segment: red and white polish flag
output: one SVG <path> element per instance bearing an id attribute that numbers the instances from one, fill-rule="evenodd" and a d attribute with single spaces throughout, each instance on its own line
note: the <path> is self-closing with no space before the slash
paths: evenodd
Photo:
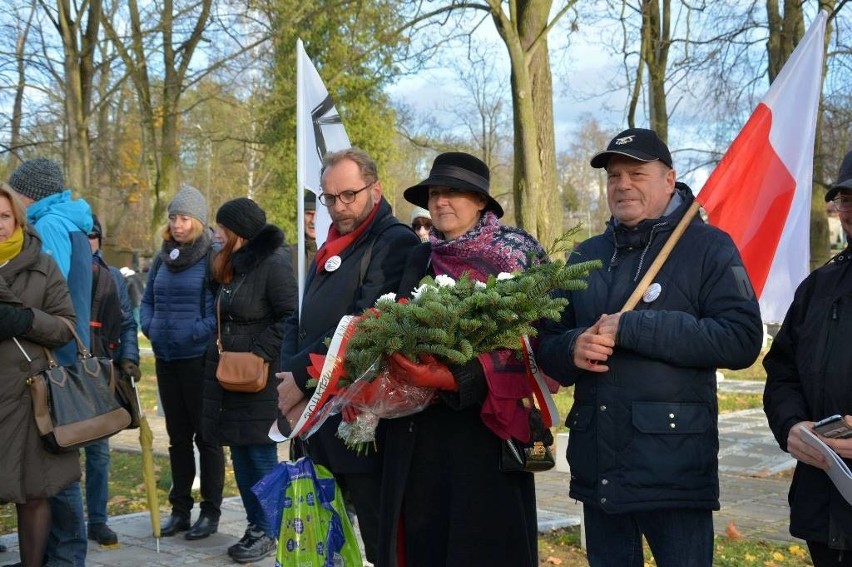
<path id="1" fill-rule="evenodd" d="M 828 14 L 822 10 L 810 27 L 753 113 L 697 196 L 708 215 L 710 224 L 726 231 L 733 239 L 741 254 L 759 300 L 764 323 L 781 323 L 791 302 L 796 288 L 809 272 L 809 225 L 815 133 L 821 88 L 825 30 Z"/>

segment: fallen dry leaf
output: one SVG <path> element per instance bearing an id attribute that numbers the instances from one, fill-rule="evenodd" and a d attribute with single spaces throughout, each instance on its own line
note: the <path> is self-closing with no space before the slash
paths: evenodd
<path id="1" fill-rule="evenodd" d="M 546 563 L 556 565 L 560 565 L 564 562 L 561 558 L 553 556 L 548 556 L 546 560 Z"/>
<path id="2" fill-rule="evenodd" d="M 740 532 L 735 525 L 733 521 L 729 521 L 726 528 L 725 532 L 727 537 L 732 540 L 736 540 L 742 537 Z"/>

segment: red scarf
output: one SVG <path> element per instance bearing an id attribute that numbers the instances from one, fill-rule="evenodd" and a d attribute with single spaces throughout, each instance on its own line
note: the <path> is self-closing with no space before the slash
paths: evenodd
<path id="1" fill-rule="evenodd" d="M 361 235 L 368 229 L 377 213 L 382 200 L 379 199 L 366 219 L 352 232 L 342 235 L 338 231 L 334 225 L 330 227 L 327 239 L 323 246 L 318 250 L 314 261 L 317 267 L 316 272 L 320 273 L 325 270 L 325 264 L 328 259 L 341 253 L 347 248 Z"/>

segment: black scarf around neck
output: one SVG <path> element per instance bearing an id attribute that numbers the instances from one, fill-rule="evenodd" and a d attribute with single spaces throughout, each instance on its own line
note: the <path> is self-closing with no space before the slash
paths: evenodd
<path id="1" fill-rule="evenodd" d="M 210 249 L 212 240 L 208 230 L 204 230 L 201 236 L 194 241 L 181 244 L 174 240 L 164 240 L 161 248 L 160 255 L 162 261 L 168 268 L 171 272 L 178 272 L 192 266 L 205 256 Z"/>

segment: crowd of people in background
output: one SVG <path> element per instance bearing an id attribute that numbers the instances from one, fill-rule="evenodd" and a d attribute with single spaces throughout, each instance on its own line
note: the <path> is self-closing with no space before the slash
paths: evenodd
<path id="1" fill-rule="evenodd" d="M 402 193 L 413 208 L 407 225 L 394 215 L 373 158 L 353 147 L 324 156 L 319 195 L 304 195 L 304 250 L 290 244 L 257 203 L 245 196 L 222 203 L 209 223 L 210 204 L 198 189 L 184 184 L 169 203 L 160 247 L 143 278 L 138 266 L 115 269 L 103 255 L 104 227 L 83 198 L 73 198 L 57 162 L 40 158 L 23 162 L 0 188 L 0 435 L 4 440 L 0 472 L 0 501 L 16 504 L 20 558 L 24 566 L 86 565 L 87 539 L 108 546 L 119 541 L 108 525 L 109 441 L 85 447 L 85 509 L 78 453 L 49 453 L 38 438 L 25 379 L 48 364 L 45 349 L 52 349 L 60 365 L 76 357 L 71 326 L 96 355 L 112 358 L 123 380 L 140 380 L 139 330 L 150 340 L 169 445 L 171 511 L 161 525 L 161 536 L 201 540 L 218 531 L 228 453 L 245 514 L 245 534 L 226 550 L 233 562 L 250 564 L 275 553 L 278 535 L 251 489 L 277 463 L 277 448 L 267 435 L 273 422 L 294 426 L 315 388 L 308 372 L 312 355 L 323 355 L 341 317 L 361 314 L 386 293 L 407 298 L 425 275 L 482 280 L 551 260 L 532 235 L 501 223 L 503 208 L 492 195 L 488 165 L 469 153 L 447 152 L 436 156 L 427 178 Z M 713 511 L 719 509 L 716 368 L 748 367 L 758 356 L 763 335 L 758 304 L 739 253 L 728 235 L 695 217 L 635 309 L 621 308 L 695 198 L 678 179 L 669 149 L 653 130 L 632 128 L 619 133 L 590 163 L 606 172 L 610 223 L 572 252 L 570 260 L 600 259 L 603 267 L 591 273 L 586 290 L 559 293 L 570 300 L 560 320 L 543 325 L 536 352 L 542 369 L 560 384 L 574 387 L 574 402 L 565 422 L 571 432 L 567 458 L 572 472 L 569 496 L 583 503 L 589 564 L 594 567 L 643 565 L 643 538 L 659 566 L 710 566 L 713 561 Z M 307 455 L 330 470 L 358 522 L 366 563 L 384 567 L 539 565 L 534 474 L 498 468 L 503 439 L 530 437 L 526 412 L 492 415 L 531 397 L 524 362 L 500 349 L 456 366 L 431 358 L 392 357 L 395 370 L 411 384 L 437 390 L 436 400 L 420 413 L 381 421 L 375 452 L 355 453 L 336 434 L 342 415 L 330 417 L 310 438 L 292 443 L 291 458 Z M 826 461 L 802 442 L 801 429 L 834 412 L 852 423 L 849 352 L 843 346 L 850 303 L 849 248 L 804 281 L 766 361 L 765 411 L 780 446 L 798 460 L 791 495 L 791 533 L 806 540 L 815 566 L 852 565 L 852 510 L 825 475 Z M 264 364 L 259 386 L 251 391 L 223 387 L 219 374 L 223 352 L 250 354 Z M 825 198 L 835 202 L 846 234 L 852 238 L 852 151 Z M 317 202 L 328 210 L 332 224 L 323 245 L 317 249 L 315 223 Z M 825 441 L 852 465 L 852 438 Z M 299 255 L 305 256 L 306 277 L 299 311 L 297 276 Z M 200 476 L 200 501 L 196 503 L 191 485 Z"/>

